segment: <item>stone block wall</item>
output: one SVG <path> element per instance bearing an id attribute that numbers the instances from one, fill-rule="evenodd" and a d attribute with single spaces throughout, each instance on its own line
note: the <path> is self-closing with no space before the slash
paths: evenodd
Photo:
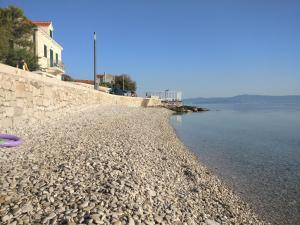
<path id="1" fill-rule="evenodd" d="M 111 95 L 106 93 L 97 91 L 72 82 L 66 82 L 22 70 L 2 64 L 0 64 L 0 131 L 29 122 L 35 122 L 50 117 L 65 113 L 69 113 L 73 110 L 77 110 L 97 104 L 106 105 L 120 105 L 132 107 L 137 107 L 158 106 L 162 103 L 157 99 L 150 99 Z"/>

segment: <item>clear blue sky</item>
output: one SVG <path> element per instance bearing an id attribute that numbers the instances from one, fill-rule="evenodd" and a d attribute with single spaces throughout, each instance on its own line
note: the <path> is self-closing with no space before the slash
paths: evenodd
<path id="1" fill-rule="evenodd" d="M 64 47 L 63 60 L 66 66 L 67 73 L 77 78 L 92 79 L 93 75 L 93 49 L 92 44 L 93 32 L 97 31 L 98 45 L 98 72 L 119 73 L 128 73 L 138 82 L 138 94 L 142 94 L 148 90 L 182 90 L 184 97 L 232 96 L 239 94 L 260 94 L 277 95 L 300 94 L 300 0 L 294 0 L 205 0 L 75 0 L 25 0 L 0 0 L 0 6 L 6 6 L 12 4 L 23 8 L 27 17 L 34 20 L 52 20 L 54 24 L 54 38 Z"/>

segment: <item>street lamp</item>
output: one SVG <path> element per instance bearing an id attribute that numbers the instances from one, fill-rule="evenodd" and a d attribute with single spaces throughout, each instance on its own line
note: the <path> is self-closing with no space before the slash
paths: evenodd
<path id="1" fill-rule="evenodd" d="M 99 85 L 96 81 L 96 32 L 94 32 L 94 89 L 97 90 L 99 89 Z"/>

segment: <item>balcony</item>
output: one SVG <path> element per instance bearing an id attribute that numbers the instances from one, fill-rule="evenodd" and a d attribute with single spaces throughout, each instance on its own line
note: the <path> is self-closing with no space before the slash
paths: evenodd
<path id="1" fill-rule="evenodd" d="M 57 74 L 66 72 L 64 70 L 64 66 L 63 62 L 59 60 L 56 63 L 56 60 L 53 60 L 47 59 L 47 70 L 48 72 L 56 75 Z"/>
<path id="2" fill-rule="evenodd" d="M 56 67 L 61 69 L 64 70 L 64 64 L 63 62 L 59 60 L 56 62 L 55 60 L 51 61 L 51 60 L 47 58 L 47 66 L 48 68 L 52 67 Z"/>

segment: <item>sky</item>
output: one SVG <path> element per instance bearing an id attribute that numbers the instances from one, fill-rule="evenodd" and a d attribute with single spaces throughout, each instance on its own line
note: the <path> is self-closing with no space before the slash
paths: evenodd
<path id="1" fill-rule="evenodd" d="M 76 78 L 85 79 L 93 79 L 93 32 L 97 32 L 97 72 L 117 74 L 125 73 L 130 75 L 137 82 L 138 94 L 143 96 L 146 91 L 162 91 L 167 89 L 171 90 L 182 91 L 184 98 L 195 97 L 220 97 L 244 94 L 285 95 L 300 95 L 300 0 L 153 0 L 0 0 L 0 7 L 14 5 L 23 9 L 27 17 L 33 20 L 52 20 L 54 28 L 54 39 L 64 47 L 62 58 L 66 68 L 66 73 Z"/>

